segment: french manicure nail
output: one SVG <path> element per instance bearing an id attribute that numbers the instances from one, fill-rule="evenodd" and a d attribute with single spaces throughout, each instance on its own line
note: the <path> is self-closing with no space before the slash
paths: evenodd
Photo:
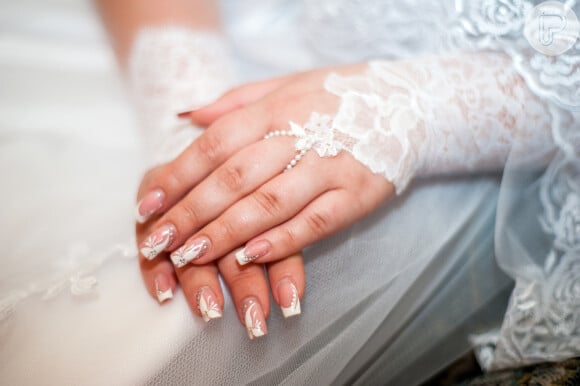
<path id="1" fill-rule="evenodd" d="M 244 316 L 244 320 L 248 334 L 249 338 L 252 339 L 263 336 L 267 334 L 267 329 L 264 314 L 261 307 L 256 298 L 252 297 L 248 297 L 242 304 L 242 313 Z"/>
<path id="2" fill-rule="evenodd" d="M 160 304 L 168 300 L 173 298 L 173 292 L 170 286 L 169 280 L 167 279 L 166 275 L 162 274 L 163 273 L 158 273 L 155 278 L 155 287 L 157 299 Z"/>
<path id="3" fill-rule="evenodd" d="M 222 311 L 219 306 L 217 302 L 217 298 L 213 292 L 210 287 L 205 286 L 200 289 L 199 290 L 196 295 L 197 305 L 203 319 L 206 323 L 211 320 L 220 318 L 223 316 Z"/>
<path id="4" fill-rule="evenodd" d="M 200 237 L 190 242 L 185 244 L 181 247 L 173 252 L 170 257 L 173 263 L 176 267 L 180 268 L 184 266 L 190 262 L 197 259 L 201 257 L 208 251 L 210 244 L 210 240 L 206 237 Z"/>
<path id="5" fill-rule="evenodd" d="M 242 248 L 238 250 L 235 254 L 236 259 L 240 265 L 245 265 L 259 258 L 265 256 L 269 252 L 270 248 L 269 242 L 265 241 L 258 241 L 249 244 Z"/>
<path id="6" fill-rule="evenodd" d="M 141 254 L 146 258 L 150 260 L 154 259 L 157 255 L 167 248 L 173 241 L 175 239 L 176 231 L 175 227 L 171 224 L 166 224 L 149 235 L 145 241 L 141 244 L 140 249 Z"/>
<path id="7" fill-rule="evenodd" d="M 136 207 L 135 214 L 136 220 L 140 223 L 144 223 L 154 214 L 162 207 L 165 196 L 164 192 L 160 189 L 155 189 L 144 196 L 139 202 Z"/>
<path id="8" fill-rule="evenodd" d="M 286 318 L 297 315 L 301 314 L 301 310 L 300 301 L 298 295 L 298 291 L 296 287 L 292 281 L 286 278 L 280 281 L 277 287 L 278 297 L 283 315 Z"/>

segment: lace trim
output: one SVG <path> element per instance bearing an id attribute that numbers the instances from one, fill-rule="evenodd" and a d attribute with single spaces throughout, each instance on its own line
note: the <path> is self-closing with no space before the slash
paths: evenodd
<path id="1" fill-rule="evenodd" d="M 526 17 L 532 8 L 543 1 L 501 0 L 459 1 L 428 4 L 420 1 L 410 1 L 365 7 L 361 2 L 342 0 L 323 0 L 319 1 L 307 1 L 313 36 L 321 36 L 324 56 L 352 61 L 370 54 L 362 48 L 372 47 L 373 57 L 416 57 L 418 53 L 447 51 L 479 52 L 489 50 L 505 53 L 511 58 L 511 63 L 506 63 L 506 68 L 513 68 L 523 78 L 530 91 L 550 104 L 549 124 L 551 128 L 552 140 L 559 150 L 559 155 L 551 164 L 541 182 L 540 197 L 544 212 L 541 218 L 544 231 L 554 238 L 552 253 L 542 258 L 545 267 L 537 267 L 523 256 L 513 256 L 506 258 L 519 264 L 512 271 L 517 284 L 501 330 L 482 336 L 472 337 L 483 368 L 496 369 L 551 359 L 560 359 L 580 355 L 578 340 L 580 321 L 573 313 L 579 309 L 569 298 L 580 298 L 577 264 L 580 234 L 580 175 L 578 170 L 580 163 L 580 114 L 580 40 L 570 51 L 555 57 L 545 56 L 532 48 L 523 33 Z M 568 0 L 564 2 L 580 17 L 579 1 Z M 398 157 L 391 170 L 401 170 L 404 158 Z M 400 104 L 410 111 L 422 104 L 412 105 L 405 101 Z M 406 150 L 404 138 L 396 147 Z M 396 179 L 396 172 L 387 172 L 386 176 Z M 322 117 L 313 116 L 308 126 Z M 412 68 L 418 74 L 424 73 L 423 69 Z M 428 15 L 428 21 L 416 12 L 421 9 L 420 14 Z M 532 271 L 536 273 L 533 278 L 525 276 Z M 388 170 L 384 165 L 373 170 Z M 373 153 L 368 152 L 366 158 L 373 158 Z M 569 294 L 562 302 L 562 294 Z M 358 12 L 364 8 L 368 14 Z M 368 127 L 375 127 L 373 120 Z M 363 153 L 359 160 L 365 160 Z"/>
<path id="2" fill-rule="evenodd" d="M 480 3 L 458 1 L 458 15 L 455 31 L 452 35 L 458 45 L 475 49 L 491 48 L 505 52 L 512 58 L 514 68 L 524 79 L 532 92 L 551 103 L 552 129 L 553 140 L 560 152 L 558 157 L 553 160 L 541 181 L 540 198 L 544 211 L 540 220 L 544 231 L 554 237 L 553 248 L 544 260 L 544 267 L 520 266 L 516 275 L 516 285 L 501 330 L 497 335 L 495 350 L 479 358 L 483 367 L 489 370 L 516 366 L 548 360 L 560 360 L 580 354 L 580 320 L 577 315 L 580 277 L 580 189 L 578 168 L 580 164 L 580 134 L 578 128 L 580 117 L 575 111 L 580 110 L 580 40 L 572 50 L 555 57 L 546 56 L 534 50 L 524 38 L 523 30 L 526 14 L 539 2 L 500 0 L 486 0 Z M 566 1 L 566 5 L 570 7 L 578 14 L 580 10 L 577 1 Z M 531 270 L 538 273 L 532 277 L 525 273 Z"/>
<path id="3" fill-rule="evenodd" d="M 291 123 L 292 133 L 300 138 L 296 143 L 296 150 L 306 150 L 313 147 L 321 157 L 336 155 L 340 150 L 346 150 L 372 171 L 382 175 L 396 186 L 397 193 L 401 193 L 415 175 L 429 175 L 441 173 L 470 172 L 502 168 L 511 149 L 515 147 L 526 152 L 540 149 L 550 143 L 550 116 L 548 108 L 528 90 L 525 84 L 510 67 L 510 59 L 503 55 L 490 53 L 465 57 L 433 58 L 410 62 L 371 62 L 366 73 L 357 76 L 343 77 L 332 73 L 325 81 L 326 90 L 340 97 L 340 105 L 335 116 L 313 113 L 304 127 Z"/>

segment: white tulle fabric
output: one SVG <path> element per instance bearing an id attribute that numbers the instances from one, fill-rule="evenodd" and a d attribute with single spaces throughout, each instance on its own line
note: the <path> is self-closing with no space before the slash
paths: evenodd
<path id="1" fill-rule="evenodd" d="M 125 248 L 132 235 L 134 195 L 142 170 L 176 152 L 195 136 L 196 129 L 175 119 L 175 113 L 210 99 L 227 86 L 218 70 L 196 68 L 217 78 L 200 80 L 185 68 L 200 63 L 196 55 L 220 59 L 223 45 L 207 35 L 170 28 L 144 40 L 135 52 L 148 53 L 133 62 L 133 88 L 145 91 L 133 95 L 140 107 L 135 118 L 122 91 L 110 50 L 89 2 L 65 0 L 24 0 L 0 6 L 4 29 L 0 42 L 0 131 L 2 190 L 0 293 L 3 317 L 0 323 L 0 379 L 3 384 L 110 384 L 228 384 L 417 384 L 469 349 L 465 334 L 492 331 L 474 337 L 484 367 L 493 369 L 578 355 L 578 319 L 579 203 L 578 56 L 580 46 L 556 58 L 546 58 L 531 49 L 521 35 L 522 17 L 533 3 L 518 1 L 365 1 L 329 0 L 223 1 L 226 33 L 243 81 L 331 64 L 390 59 L 437 60 L 478 53 L 498 64 L 510 57 L 511 61 L 495 80 L 534 104 L 521 106 L 519 96 L 505 100 L 515 113 L 529 117 L 548 108 L 549 114 L 521 128 L 541 136 L 548 116 L 553 148 L 521 155 L 511 146 L 500 189 L 496 178 L 421 180 L 388 205 L 347 230 L 306 250 L 307 287 L 301 317 L 285 320 L 275 307 L 268 321 L 269 336 L 250 343 L 228 298 L 221 321 L 208 325 L 190 313 L 182 293 L 161 309 L 145 292 L 130 248 Z M 500 266 L 517 284 L 502 324 L 511 282 L 494 264 L 493 247 Z M 404 69 L 388 69 L 412 91 L 416 85 Z M 481 86 L 476 95 L 488 95 L 491 87 L 462 73 L 470 84 Z M 458 70 L 486 71 L 468 60 Z M 511 140 L 523 132 L 498 131 Z M 515 72 L 525 79 L 529 92 L 516 79 Z M 174 66 L 166 59 L 175 58 L 186 67 Z M 450 92 L 457 92 L 457 82 L 449 82 Z M 196 93 L 200 83 L 209 94 Z M 466 89 L 465 101 L 476 101 Z M 492 124 L 507 127 L 499 117 Z M 42 301 L 43 293 L 58 295 Z M 546 171 L 546 154 L 552 157 Z M 452 71 L 442 68 L 441 77 Z"/>
<path id="2" fill-rule="evenodd" d="M 314 112 L 304 127 L 291 123 L 292 131 L 298 138 L 296 150 L 313 148 L 322 157 L 334 156 L 344 149 L 373 172 L 381 174 L 395 185 L 397 193 L 401 193 L 415 176 L 489 171 L 503 168 L 512 147 L 516 147 L 521 152 L 537 152 L 551 143 L 550 126 L 550 114 L 547 106 L 531 92 L 511 66 L 511 59 L 501 54 L 490 53 L 442 58 L 429 58 L 405 62 L 381 61 L 371 62 L 365 74 L 347 77 L 332 74 L 325 80 L 325 89 L 340 97 L 340 105 L 335 115 L 322 115 Z"/>
<path id="3" fill-rule="evenodd" d="M 388 57 L 404 57 L 422 52 L 448 52 L 458 50 L 472 52 L 490 50 L 508 55 L 510 60 L 496 75 L 496 81 L 501 83 L 507 73 L 509 78 L 516 72 L 527 84 L 520 89 L 520 104 L 537 106 L 529 110 L 516 107 L 511 118 L 488 121 L 487 130 L 472 132 L 498 144 L 489 154 L 497 154 L 498 165 L 507 160 L 498 210 L 496 233 L 496 254 L 500 266 L 517 281 L 501 330 L 471 338 L 477 344 L 480 363 L 487 369 L 498 369 L 549 360 L 559 360 L 580 354 L 578 343 L 580 323 L 577 318 L 578 285 L 580 274 L 578 270 L 579 222 L 579 197 L 578 173 L 580 141 L 580 92 L 580 41 L 570 50 L 556 57 L 546 56 L 534 50 L 526 40 L 523 31 L 527 14 L 539 1 L 503 0 L 486 0 L 478 2 L 459 1 L 428 5 L 416 2 L 374 4 L 366 8 L 365 25 L 357 17 L 343 17 L 334 30 L 319 24 L 313 28 L 325 30 L 321 34 L 336 50 L 329 56 L 348 58 L 350 50 L 343 43 L 362 37 L 356 44 L 365 48 L 375 38 L 377 51 Z M 309 2 L 311 12 L 316 13 L 316 20 L 329 20 L 338 15 L 352 15 L 360 4 L 344 1 L 332 2 Z M 444 82 L 448 68 L 438 68 L 435 61 L 426 68 L 409 64 L 413 69 L 411 79 L 434 68 L 433 77 L 442 82 L 439 89 L 432 89 L 427 101 L 437 101 L 441 91 L 455 88 L 456 81 Z M 531 216 L 527 227 L 508 214 L 524 208 Z M 354 156 L 375 171 L 382 171 L 368 154 L 353 152 Z M 429 166 L 433 161 L 437 172 L 440 153 L 436 150 L 421 153 Z M 500 111 L 504 102 L 510 106 L 508 92 L 499 97 L 502 103 L 487 103 L 497 108 L 495 118 L 511 109 Z M 397 29 L 400 34 L 378 32 L 382 27 L 398 24 L 414 27 Z M 543 176 L 537 177 L 537 167 L 553 157 L 554 152 L 558 153 Z M 462 154 L 466 169 L 470 168 L 470 160 L 478 158 L 479 148 L 473 154 Z M 578 14 L 580 7 L 577 1 L 566 1 L 566 5 Z M 460 143 L 458 155 L 471 147 L 468 141 Z M 399 16 L 391 25 L 383 18 L 385 14 Z M 469 117 L 475 120 L 462 127 L 479 127 L 477 117 Z M 340 30 L 348 32 L 344 39 L 333 39 Z M 405 179 L 401 184 L 396 174 L 387 173 L 400 186 L 405 186 Z M 556 144 L 551 150 L 541 146 L 541 142 Z M 468 101 L 480 93 L 472 91 L 463 101 Z M 486 137 L 490 133 L 511 135 L 493 138 Z M 453 65 L 456 70 L 472 61 Z M 511 132 L 506 126 L 524 128 Z M 353 30 L 365 30 L 359 34 L 352 34 Z M 375 121 L 365 127 L 377 127 Z M 374 143 L 371 150 L 382 147 Z M 448 143 L 440 138 L 435 143 Z M 385 162 L 380 151 L 378 159 Z M 505 83 L 498 89 L 505 90 Z M 481 113 L 481 108 L 472 112 Z"/>
<path id="4" fill-rule="evenodd" d="M 506 52 L 512 58 L 513 66 L 526 81 L 529 88 L 550 106 L 551 131 L 556 153 L 543 176 L 535 170 L 522 168 L 522 160 L 532 165 L 545 157 L 546 152 L 533 152 L 526 155 L 511 153 L 506 167 L 499 201 L 496 231 L 496 252 L 499 264 L 517 282 L 499 333 L 488 335 L 487 343 L 479 345 L 479 361 L 486 369 L 498 369 L 549 360 L 554 361 L 579 355 L 580 321 L 577 316 L 580 251 L 578 219 L 580 188 L 578 181 L 579 154 L 580 100 L 579 87 L 580 41 L 570 50 L 556 57 L 548 57 L 534 50 L 524 38 L 522 32 L 527 12 L 540 2 L 518 1 L 485 1 L 481 5 L 465 2 L 459 10 L 457 41 L 462 41 L 472 48 L 490 48 Z M 529 220 L 525 226 L 508 213 L 517 209 Z M 578 14 L 580 5 L 577 1 L 569 1 L 565 4 Z"/>

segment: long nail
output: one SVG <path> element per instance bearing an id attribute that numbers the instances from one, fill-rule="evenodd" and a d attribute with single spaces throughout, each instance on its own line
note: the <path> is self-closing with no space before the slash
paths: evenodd
<path id="1" fill-rule="evenodd" d="M 220 318 L 224 315 L 217 302 L 217 298 L 211 288 L 206 286 L 199 289 L 196 295 L 197 305 L 203 319 L 206 323 L 211 320 Z"/>
<path id="2" fill-rule="evenodd" d="M 140 200 L 136 207 L 135 214 L 136 220 L 140 223 L 144 223 L 163 206 L 163 202 L 165 198 L 165 193 L 160 189 L 155 189 L 144 196 L 142 200 Z"/>
<path id="3" fill-rule="evenodd" d="M 263 336 L 267 334 L 267 329 L 264 314 L 260 305 L 256 298 L 252 297 L 248 297 L 242 304 L 242 313 L 244 316 L 244 320 L 248 334 L 249 338 L 252 339 Z"/>
<path id="4" fill-rule="evenodd" d="M 245 265 L 257 259 L 266 255 L 270 250 L 270 243 L 266 241 L 258 241 L 256 242 L 250 243 L 243 248 L 239 249 L 235 254 L 237 262 L 241 265 Z"/>
<path id="5" fill-rule="evenodd" d="M 173 241 L 175 239 L 176 231 L 175 227 L 171 224 L 166 224 L 149 235 L 145 241 L 141 244 L 140 249 L 141 254 L 146 258 L 150 260 L 154 259 L 157 255 L 167 248 Z"/>
<path id="6" fill-rule="evenodd" d="M 158 273 L 155 277 L 155 288 L 157 299 L 160 304 L 168 300 L 173 298 L 173 292 L 170 286 L 170 283 L 166 275 L 162 273 Z"/>
<path id="7" fill-rule="evenodd" d="M 281 280 L 277 286 L 278 296 L 279 301 L 282 312 L 285 318 L 288 318 L 292 316 L 299 315 L 301 311 L 300 301 L 298 295 L 298 291 L 296 287 L 292 281 L 286 278 Z"/>
<path id="8" fill-rule="evenodd" d="M 180 268 L 184 266 L 190 262 L 197 259 L 201 257 L 209 250 L 210 244 L 210 240 L 206 237 L 200 237 L 185 244 L 181 247 L 173 252 L 170 257 L 173 263 L 176 267 Z"/>

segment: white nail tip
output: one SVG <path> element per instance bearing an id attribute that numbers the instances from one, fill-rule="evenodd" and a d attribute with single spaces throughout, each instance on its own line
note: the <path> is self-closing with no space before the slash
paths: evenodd
<path id="1" fill-rule="evenodd" d="M 247 256 L 245 252 L 245 248 L 241 248 L 235 253 L 235 257 L 239 265 L 245 265 L 251 263 L 251 262 L 256 259 L 251 257 L 252 256 Z"/>
<path id="2" fill-rule="evenodd" d="M 184 266 L 190 262 L 200 257 L 207 249 L 208 245 L 205 240 L 201 242 L 190 246 L 185 245 L 181 247 L 172 253 L 170 257 L 173 263 L 176 267 L 180 268 Z"/>
<path id="3" fill-rule="evenodd" d="M 284 317 L 287 318 L 301 314 L 301 308 L 300 301 L 298 296 L 298 292 L 296 288 L 293 284 L 291 284 L 292 290 L 292 299 L 291 303 L 289 307 L 281 307 L 282 312 Z"/>
<path id="4" fill-rule="evenodd" d="M 142 224 L 146 222 L 150 216 L 142 216 L 139 210 L 139 205 L 136 206 L 134 216 L 135 219 L 138 223 Z"/>
<path id="5" fill-rule="evenodd" d="M 244 319 L 249 338 L 252 339 L 266 335 L 264 330 L 263 325 L 258 314 L 258 309 L 257 311 L 258 306 L 256 302 L 251 302 L 246 310 Z"/>
<path id="6" fill-rule="evenodd" d="M 172 288 L 170 288 L 165 291 L 160 291 L 162 290 L 157 289 L 157 300 L 158 298 L 159 303 L 163 303 L 165 301 L 173 298 L 173 293 L 171 289 Z"/>

